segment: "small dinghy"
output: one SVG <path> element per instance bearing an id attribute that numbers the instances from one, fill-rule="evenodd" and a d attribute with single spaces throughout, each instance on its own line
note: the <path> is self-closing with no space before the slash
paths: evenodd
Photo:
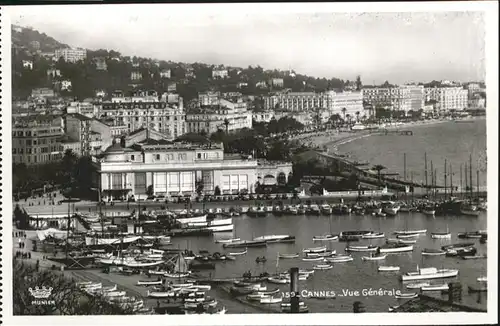
<path id="1" fill-rule="evenodd" d="M 396 299 L 410 299 L 418 297 L 418 294 L 416 293 L 397 293 L 395 296 Z"/>
<path id="2" fill-rule="evenodd" d="M 162 285 L 162 280 L 153 281 L 147 280 L 141 280 L 137 282 L 138 287 L 139 286 L 147 286 Z"/>
<path id="3" fill-rule="evenodd" d="M 382 232 L 372 232 L 374 233 L 369 233 L 362 235 L 362 238 L 365 239 L 369 239 L 384 238 L 385 236 L 386 235 Z"/>
<path id="4" fill-rule="evenodd" d="M 327 235 L 321 235 L 315 236 L 313 237 L 313 241 L 331 241 L 338 240 L 338 235 L 329 234 Z"/>
<path id="5" fill-rule="evenodd" d="M 273 297 L 269 296 L 271 297 L 266 297 L 261 299 L 260 302 L 262 304 L 270 304 L 281 303 L 283 299 L 282 296 L 277 297 Z"/>
<path id="6" fill-rule="evenodd" d="M 245 255 L 247 253 L 247 249 L 243 250 L 245 251 L 237 252 L 230 252 L 229 255 L 234 256 Z"/>
<path id="7" fill-rule="evenodd" d="M 337 256 L 328 257 L 327 256 L 326 261 L 332 263 L 336 263 L 349 262 L 354 260 L 354 258 L 352 256 L 348 255 L 339 255 Z"/>
<path id="8" fill-rule="evenodd" d="M 367 261 L 371 261 L 382 260 L 386 258 L 387 254 L 381 254 L 379 255 L 363 256 L 362 255 L 362 260 Z"/>
<path id="9" fill-rule="evenodd" d="M 288 253 L 283 254 L 281 253 L 277 256 L 281 259 L 292 259 L 297 258 L 299 257 L 299 253 L 294 253 L 286 254 Z"/>
<path id="10" fill-rule="evenodd" d="M 417 283 L 411 283 L 406 285 L 406 288 L 409 289 L 421 289 L 423 287 L 430 286 L 430 283 L 426 282 L 421 282 Z"/>
<path id="11" fill-rule="evenodd" d="M 447 282 L 442 284 L 431 284 L 427 286 L 424 286 L 419 289 L 422 291 L 444 291 L 449 289 Z"/>
<path id="12" fill-rule="evenodd" d="M 326 259 L 323 257 L 306 257 L 302 258 L 302 261 L 314 262 L 319 261 L 323 261 Z"/>
<path id="13" fill-rule="evenodd" d="M 318 264 L 320 265 L 315 265 L 313 268 L 313 269 L 318 270 L 325 270 L 332 269 L 333 267 L 333 265 L 327 264 Z"/>
<path id="14" fill-rule="evenodd" d="M 176 273 L 164 272 L 163 275 L 164 276 L 168 278 L 185 278 L 190 276 L 191 274 L 190 272 L 182 273 Z"/>
<path id="15" fill-rule="evenodd" d="M 306 253 L 306 257 L 308 258 L 321 257 L 327 257 L 332 256 L 336 254 L 336 250 L 332 250 L 334 251 L 327 251 L 319 253 Z"/>
<path id="16" fill-rule="evenodd" d="M 262 293 L 254 293 L 252 294 L 248 294 L 246 297 L 248 301 L 259 301 L 264 298 L 268 298 L 272 296 L 268 295 L 266 295 Z"/>
<path id="17" fill-rule="evenodd" d="M 426 248 L 422 250 L 421 254 L 424 256 L 441 256 L 446 254 L 446 251 L 438 249 Z"/>
<path id="18" fill-rule="evenodd" d="M 399 271 L 400 269 L 400 267 L 398 266 L 379 266 L 378 269 L 379 272 L 390 272 Z"/>
<path id="19" fill-rule="evenodd" d="M 400 234 L 396 235 L 396 238 L 401 239 L 408 239 L 412 238 L 419 237 L 420 234 L 418 233 L 414 233 L 410 234 Z"/>
<path id="20" fill-rule="evenodd" d="M 431 234 L 431 238 L 434 239 L 451 239 L 451 233 L 449 232 L 434 232 L 432 233 Z"/>
<path id="21" fill-rule="evenodd" d="M 345 249 L 345 251 L 356 252 L 374 252 L 378 250 L 380 248 L 377 246 L 369 245 L 367 246 L 347 246 Z"/>
<path id="22" fill-rule="evenodd" d="M 415 244 L 417 241 L 418 240 L 410 239 L 399 239 L 398 243 L 401 244 Z"/>
<path id="23" fill-rule="evenodd" d="M 303 253 L 319 253 L 327 251 L 327 250 L 326 246 L 323 246 L 319 247 L 307 248 L 303 249 Z"/>
<path id="24" fill-rule="evenodd" d="M 279 293 L 280 291 L 280 289 L 278 288 L 276 288 L 272 290 L 260 291 L 256 292 L 259 294 L 268 295 L 270 295 L 268 296 Z"/>
<path id="25" fill-rule="evenodd" d="M 150 298 L 159 298 L 157 299 L 164 298 L 168 298 L 173 297 L 177 294 L 176 293 L 175 291 L 157 292 L 152 292 L 148 291 L 147 293 L 147 297 Z"/>
<path id="26" fill-rule="evenodd" d="M 270 277 L 266 280 L 270 283 L 279 284 L 286 284 L 290 283 L 290 278 L 282 277 Z"/>
<path id="27" fill-rule="evenodd" d="M 220 243 L 224 244 L 236 242 L 241 241 L 241 239 L 239 238 L 234 238 L 230 239 L 224 239 L 216 240 L 215 243 Z"/>

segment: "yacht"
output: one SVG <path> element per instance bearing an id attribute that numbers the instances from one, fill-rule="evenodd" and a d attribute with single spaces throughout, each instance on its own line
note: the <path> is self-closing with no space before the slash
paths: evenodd
<path id="1" fill-rule="evenodd" d="M 458 275 L 459 271 L 455 269 L 439 269 L 432 267 L 427 268 L 423 268 L 419 269 L 415 272 L 409 272 L 401 276 L 401 280 L 404 281 L 430 279 L 445 278 L 454 277 Z"/>

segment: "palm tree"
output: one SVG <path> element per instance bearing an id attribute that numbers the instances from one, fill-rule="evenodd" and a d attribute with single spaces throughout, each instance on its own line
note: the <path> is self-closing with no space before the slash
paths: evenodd
<path id="1" fill-rule="evenodd" d="M 359 122 L 359 118 L 360 112 L 358 111 L 355 112 L 356 117 L 356 121 Z"/>
<path id="2" fill-rule="evenodd" d="M 343 114 L 344 120 L 345 122 L 346 117 L 346 113 L 347 109 L 345 107 L 341 109 L 341 110 Z"/>
<path id="3" fill-rule="evenodd" d="M 386 167 L 382 165 L 378 164 L 373 167 L 373 168 L 376 172 L 377 170 L 379 185 L 381 181 L 381 171 L 385 169 L 386 169 Z"/>
<path id="4" fill-rule="evenodd" d="M 351 115 L 349 114 L 346 115 L 348 122 L 349 126 L 351 123 Z"/>
<path id="5" fill-rule="evenodd" d="M 225 130 L 226 128 L 226 134 L 228 134 L 228 127 L 230 123 L 228 119 L 226 117 L 224 120 Z"/>

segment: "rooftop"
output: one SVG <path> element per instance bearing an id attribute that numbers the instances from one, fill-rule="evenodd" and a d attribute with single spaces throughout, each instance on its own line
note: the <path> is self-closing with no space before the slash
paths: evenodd
<path id="1" fill-rule="evenodd" d="M 91 118 L 90 118 L 79 113 L 70 113 L 72 114 L 67 114 L 67 116 L 76 118 L 77 119 L 83 121 L 88 121 L 93 119 Z"/>

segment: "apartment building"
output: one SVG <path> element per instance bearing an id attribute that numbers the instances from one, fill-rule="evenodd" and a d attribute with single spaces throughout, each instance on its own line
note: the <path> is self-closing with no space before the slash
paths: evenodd
<path id="1" fill-rule="evenodd" d="M 85 60 L 87 56 L 87 52 L 85 49 L 77 48 L 65 48 L 61 49 L 56 49 L 55 52 L 55 56 L 56 60 L 63 58 L 65 62 L 75 63 L 81 60 Z"/>
<path id="2" fill-rule="evenodd" d="M 442 111 L 459 110 L 465 110 L 468 106 L 468 90 L 461 87 L 436 87 L 432 88 L 425 88 L 425 95 L 427 100 L 434 100 L 438 102 L 437 104 L 438 110 Z"/>
<path id="3" fill-rule="evenodd" d="M 61 116 L 45 115 L 32 115 L 30 116 L 16 117 L 12 119 L 12 155 L 13 163 L 23 163 L 27 165 L 31 165 L 52 162 L 61 159 L 61 146 L 60 139 L 63 134 L 62 125 L 62 120 Z"/>

